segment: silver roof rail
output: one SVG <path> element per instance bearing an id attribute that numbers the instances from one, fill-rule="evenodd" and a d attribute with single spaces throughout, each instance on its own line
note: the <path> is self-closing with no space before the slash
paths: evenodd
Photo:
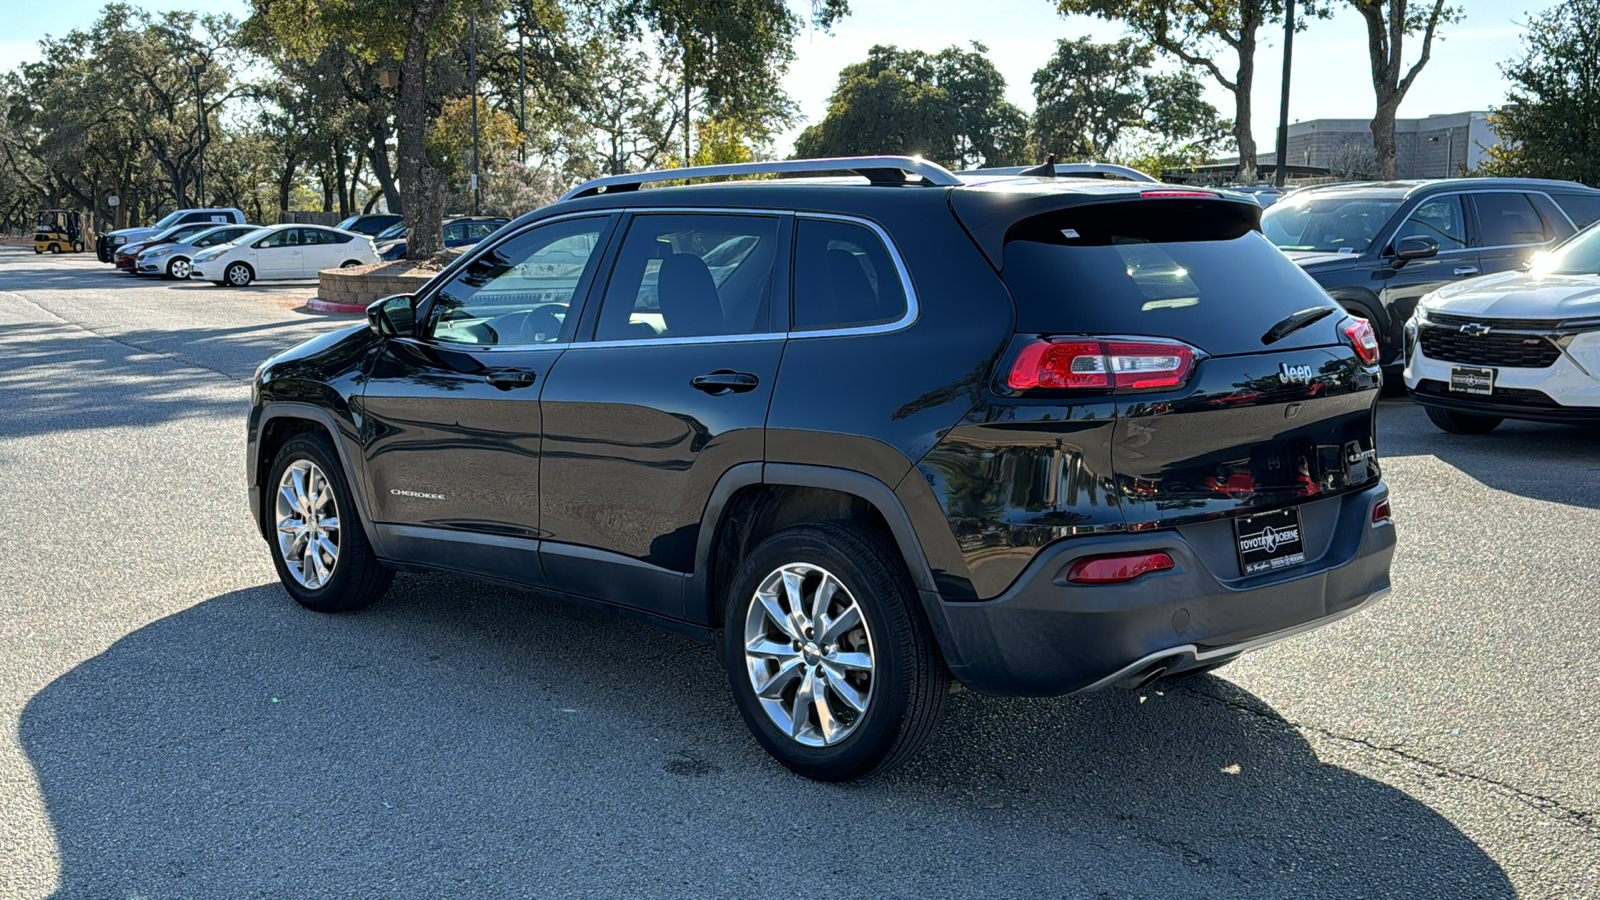
<path id="1" fill-rule="evenodd" d="M 941 187 L 956 187 L 963 183 L 956 175 L 940 165 L 917 157 L 899 156 L 872 156 L 754 162 L 692 167 L 607 176 L 587 181 L 562 196 L 561 201 L 608 192 L 632 191 L 647 183 L 703 178 L 749 175 L 823 175 L 845 173 L 863 176 L 876 185 L 907 184 L 907 174 L 920 176 L 924 184 Z"/>

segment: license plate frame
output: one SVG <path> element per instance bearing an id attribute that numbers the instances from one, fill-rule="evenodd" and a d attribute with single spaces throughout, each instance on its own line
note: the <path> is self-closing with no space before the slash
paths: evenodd
<path id="1" fill-rule="evenodd" d="M 1493 396 L 1497 370 L 1491 367 L 1452 366 L 1450 372 L 1449 391 L 1478 396 Z"/>
<path id="2" fill-rule="evenodd" d="M 1236 518 L 1234 522 L 1235 545 L 1242 575 L 1249 576 L 1277 571 L 1305 563 L 1307 559 L 1299 507 L 1292 507 L 1271 512 Z"/>

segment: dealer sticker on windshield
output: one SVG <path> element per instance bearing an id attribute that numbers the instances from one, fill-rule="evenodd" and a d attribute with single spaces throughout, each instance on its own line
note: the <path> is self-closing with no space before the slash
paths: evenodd
<path id="1" fill-rule="evenodd" d="M 1455 366 L 1451 368 L 1450 391 L 1480 395 L 1493 395 L 1496 369 L 1488 368 Z"/>
<path id="2" fill-rule="evenodd" d="M 1243 575 L 1253 575 L 1303 563 L 1306 559 L 1298 507 L 1236 519 L 1235 526 L 1239 559 Z"/>

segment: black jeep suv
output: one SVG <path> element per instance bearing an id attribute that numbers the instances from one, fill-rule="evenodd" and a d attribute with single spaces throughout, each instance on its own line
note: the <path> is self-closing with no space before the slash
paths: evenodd
<path id="1" fill-rule="evenodd" d="M 739 708 L 760 744 L 792 770 L 821 779 L 849 779 L 908 758 L 929 735 L 951 679 L 992 695 L 1058 695 L 1208 670 L 1252 649 L 1353 612 L 1387 592 L 1395 534 L 1373 444 L 1378 350 L 1367 322 L 1350 317 L 1257 231 L 1261 209 L 1244 197 L 1144 183 L 1015 175 L 959 177 L 920 159 L 879 157 L 724 166 L 599 179 L 508 225 L 416 293 L 374 303 L 367 325 L 327 334 L 266 361 L 255 380 L 246 454 L 252 508 L 288 593 L 315 611 L 355 610 L 381 597 L 394 569 L 445 569 L 580 598 L 717 640 Z M 801 177 L 637 189 L 660 180 L 758 174 Z"/>

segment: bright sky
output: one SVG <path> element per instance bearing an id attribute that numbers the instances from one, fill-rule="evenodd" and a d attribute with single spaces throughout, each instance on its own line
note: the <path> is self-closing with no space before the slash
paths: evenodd
<path id="1" fill-rule="evenodd" d="M 976 5 L 967 0 L 920 0 L 914 6 L 902 0 L 852 0 L 853 11 L 831 34 L 805 34 L 797 41 L 797 58 L 785 83 L 809 124 L 821 118 L 841 67 L 864 58 L 869 47 L 882 42 L 931 51 L 973 40 L 983 40 L 1008 84 L 1008 99 L 1027 110 L 1032 110 L 1031 75 L 1052 55 L 1055 39 L 1089 35 L 1106 42 L 1122 35 L 1119 26 L 1082 18 L 1062 19 L 1048 0 L 998 0 Z M 1401 107 L 1402 118 L 1488 108 L 1503 99 L 1506 86 L 1496 64 L 1519 52 L 1521 26 L 1527 17 L 1555 5 L 1555 0 L 1463 0 L 1468 9 L 1466 21 L 1447 30 Z M 1362 19 L 1347 7 L 1296 36 L 1290 119 L 1369 118 L 1374 108 Z M 0 41 L 0 70 L 37 57 L 37 41 L 47 33 L 57 35 L 93 23 L 103 0 L 52 0 L 49 4 L 8 0 L 6 39 Z M 1280 86 L 1281 34 L 1262 30 L 1254 96 L 1255 134 L 1263 152 L 1272 146 Z M 180 7 L 245 15 L 247 0 L 148 0 L 139 4 L 154 9 Z M 1230 97 L 1214 86 L 1207 96 L 1226 116 L 1233 111 Z M 789 152 L 796 129 L 779 142 L 779 152 Z M 807 0 L 789 0 L 796 8 L 810 10 Z M 1417 54 L 1413 44 L 1407 62 Z"/>

